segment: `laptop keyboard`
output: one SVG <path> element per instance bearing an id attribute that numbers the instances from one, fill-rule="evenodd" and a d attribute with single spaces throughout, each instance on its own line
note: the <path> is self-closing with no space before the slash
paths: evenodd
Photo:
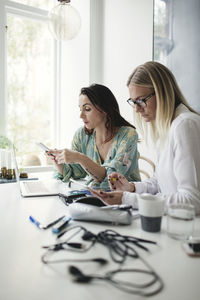
<path id="1" fill-rule="evenodd" d="M 30 182 L 24 182 L 25 188 L 28 191 L 26 192 L 33 193 L 39 193 L 37 192 L 44 193 L 49 192 L 49 191 L 42 182 L 38 181 L 32 181 Z"/>

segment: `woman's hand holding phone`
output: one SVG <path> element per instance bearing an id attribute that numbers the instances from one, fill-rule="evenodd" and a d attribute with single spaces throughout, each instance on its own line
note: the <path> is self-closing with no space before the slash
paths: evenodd
<path id="1" fill-rule="evenodd" d="M 49 159 L 53 162 L 56 168 L 56 170 L 57 168 L 59 172 L 62 173 L 62 165 L 59 165 L 56 158 L 57 154 L 61 151 L 59 150 L 52 150 L 47 147 L 47 146 L 40 142 L 36 144 L 38 145 L 38 146 L 44 150 L 46 155 L 48 158 Z"/>
<path id="2" fill-rule="evenodd" d="M 45 152 L 47 152 L 51 151 L 47 146 L 40 142 L 36 144 L 38 145 L 38 146 L 42 148 Z M 51 153 L 49 155 L 55 156 L 55 154 Z"/>

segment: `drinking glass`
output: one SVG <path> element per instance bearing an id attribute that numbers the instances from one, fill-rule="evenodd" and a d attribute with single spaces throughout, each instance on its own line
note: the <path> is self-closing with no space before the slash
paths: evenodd
<path id="1" fill-rule="evenodd" d="M 175 239 L 186 240 L 190 237 L 192 236 L 194 228 L 195 213 L 195 209 L 193 205 L 191 204 L 184 204 L 181 203 L 177 204 L 172 204 L 168 206 L 167 221 L 167 234 L 171 237 Z"/>

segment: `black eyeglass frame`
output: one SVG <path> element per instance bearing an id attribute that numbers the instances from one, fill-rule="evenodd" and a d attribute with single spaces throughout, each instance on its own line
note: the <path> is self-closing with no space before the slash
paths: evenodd
<path id="1" fill-rule="evenodd" d="M 144 104 L 146 106 L 147 106 L 146 102 L 153 96 L 155 95 L 155 92 L 152 93 L 145 98 L 143 99 L 138 99 L 134 100 L 131 98 L 130 98 L 127 100 L 128 104 L 132 106 L 133 107 L 135 106 L 133 105 L 138 105 L 140 107 Z"/>

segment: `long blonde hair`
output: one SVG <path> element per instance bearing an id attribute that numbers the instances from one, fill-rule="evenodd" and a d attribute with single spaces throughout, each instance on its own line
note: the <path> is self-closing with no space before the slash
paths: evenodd
<path id="1" fill-rule="evenodd" d="M 153 142 L 156 143 L 159 138 L 161 142 L 165 142 L 168 135 L 169 130 L 172 122 L 175 116 L 175 111 L 177 106 L 181 103 L 185 105 L 189 110 L 196 113 L 189 105 L 183 95 L 179 87 L 173 74 L 168 68 L 161 64 L 153 61 L 149 61 L 137 67 L 132 73 L 129 77 L 127 82 L 127 86 L 132 85 L 144 87 L 152 89 L 152 91 L 155 91 L 156 101 L 156 117 L 154 121 L 148 123 L 144 122 L 142 118 L 139 114 L 134 111 L 134 115 L 136 123 L 137 128 L 141 131 L 142 135 L 145 136 L 145 140 L 148 141 L 148 129 L 152 137 Z"/>

